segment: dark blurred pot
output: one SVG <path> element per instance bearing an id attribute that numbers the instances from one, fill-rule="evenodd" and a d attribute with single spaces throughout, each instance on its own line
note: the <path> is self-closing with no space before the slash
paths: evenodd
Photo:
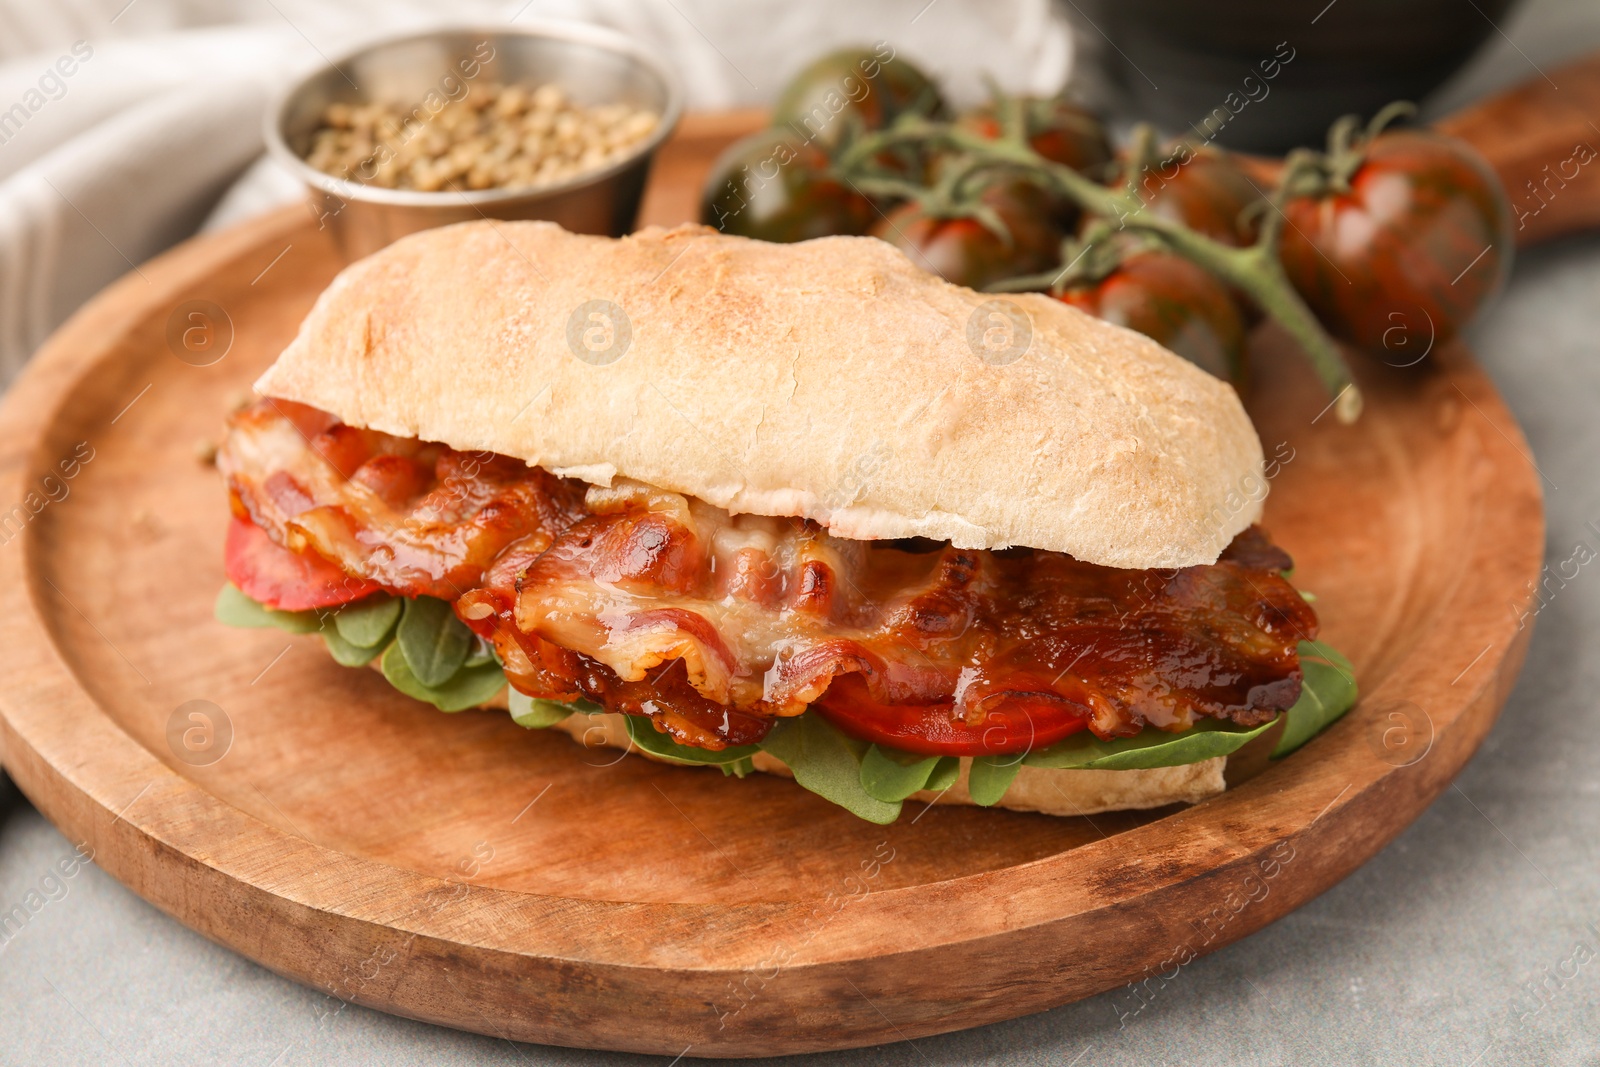
<path id="1" fill-rule="evenodd" d="M 1301 144 L 1321 145 L 1327 125 L 1346 112 L 1369 115 L 1394 99 L 1419 100 L 1465 64 L 1517 0 L 1332 0 L 1220 0 L 1077 0 L 1094 24 L 1081 30 L 1092 35 L 1097 29 L 1111 41 L 1102 57 L 1112 78 L 1128 96 L 1135 115 L 1178 133 L 1197 126 L 1200 136 L 1243 151 L 1279 152 Z M 1279 66 L 1271 81 L 1262 76 L 1276 58 Z"/>

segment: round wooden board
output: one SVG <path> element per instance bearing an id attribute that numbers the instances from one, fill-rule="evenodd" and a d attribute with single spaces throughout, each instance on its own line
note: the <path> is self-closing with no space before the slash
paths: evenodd
<path id="1" fill-rule="evenodd" d="M 195 240 L 117 283 L 74 318 L 41 353 L 0 409 L 0 501 L 20 504 L 0 532 L 0 744 L 6 768 L 41 811 L 118 879 L 187 925 L 271 968 L 346 1001 L 511 1039 L 679 1055 L 764 1056 L 894 1041 L 1020 1016 L 1165 970 L 1252 932 L 1328 888 L 1392 839 L 1447 785 L 1484 737 L 1512 683 L 1530 632 L 1518 619 L 1542 560 L 1540 482 L 1512 416 L 1466 352 L 1455 347 L 1408 371 L 1361 363 L 1368 412 L 1356 427 L 1338 426 L 1310 378 L 1271 335 L 1258 338 L 1259 387 L 1250 405 L 1268 454 L 1279 459 L 1265 524 L 1298 561 L 1297 584 L 1316 592 L 1326 639 L 1352 656 L 1365 695 L 1357 709 L 1282 764 L 1242 760 L 1225 795 L 1191 808 L 1070 819 L 916 804 L 891 828 L 868 825 L 781 779 L 670 768 L 516 727 L 502 713 L 443 714 L 395 694 L 375 672 L 337 668 L 313 638 L 225 628 L 211 619 L 227 511 L 217 473 L 197 458 L 197 443 L 218 438 L 223 413 L 287 341 L 338 263 L 302 209 L 289 209 L 228 232 Z M 225 358 L 202 368 L 176 358 L 168 340 L 181 304 L 198 298 L 225 310 L 233 337 Z M 217 762 L 195 766 L 169 735 L 191 724 L 177 709 L 192 699 L 213 702 L 232 742 Z"/>

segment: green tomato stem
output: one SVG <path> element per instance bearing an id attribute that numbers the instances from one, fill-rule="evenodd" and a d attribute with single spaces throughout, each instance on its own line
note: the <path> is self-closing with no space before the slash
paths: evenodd
<path id="1" fill-rule="evenodd" d="M 1282 199 L 1290 193 L 1290 181 L 1281 184 L 1262 223 L 1260 241 L 1246 249 L 1218 243 L 1178 222 L 1151 213 L 1131 182 L 1128 191 L 1112 191 L 1070 168 L 1041 157 L 1027 144 L 1006 138 L 992 140 L 949 126 L 914 118 L 858 140 L 838 163 L 846 173 L 869 164 L 873 156 L 894 145 L 938 140 L 978 158 L 1016 167 L 1072 200 L 1085 211 L 1115 223 L 1120 228 L 1132 228 L 1156 237 L 1163 245 L 1249 296 L 1295 339 L 1333 400 L 1338 420 L 1351 423 L 1360 415 L 1363 399 L 1335 342 L 1331 339 L 1289 281 L 1276 252 L 1283 221 Z M 1308 164 L 1295 159 L 1286 178 Z"/>
<path id="2" fill-rule="evenodd" d="M 917 184 L 901 178 L 862 174 L 862 175 L 844 175 L 844 180 L 856 192 L 866 196 L 900 199 L 918 199 L 928 194 L 927 190 Z"/>

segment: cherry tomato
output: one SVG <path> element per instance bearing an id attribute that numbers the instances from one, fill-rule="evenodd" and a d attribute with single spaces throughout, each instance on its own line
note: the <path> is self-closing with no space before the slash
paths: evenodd
<path id="1" fill-rule="evenodd" d="M 971 724 L 956 717 L 951 704 L 883 704 L 876 701 L 857 674 L 836 678 L 818 703 L 811 707 L 850 736 L 901 750 L 929 756 L 968 756 L 1022 753 L 1039 749 L 1087 728 L 1089 709 L 1051 692 L 1004 694 L 984 707 L 982 720 Z"/>
<path id="2" fill-rule="evenodd" d="M 1096 284 L 1068 289 L 1058 298 L 1099 318 L 1138 331 L 1205 370 L 1240 387 L 1244 386 L 1246 326 L 1241 314 L 1226 286 L 1200 267 L 1172 253 L 1142 252 L 1132 255 L 1106 277 Z"/>
<path id="3" fill-rule="evenodd" d="M 1021 102 L 1024 127 L 1029 145 L 1044 158 L 1088 174 L 1097 180 L 1103 176 L 1113 155 L 1103 126 L 1091 113 L 1068 102 L 1055 98 L 1024 98 Z M 993 106 L 989 105 L 967 113 L 958 120 L 958 126 L 986 138 L 995 139 L 1001 136 L 1002 126 Z M 1065 197 L 1053 197 L 1050 214 L 1053 220 L 1063 232 L 1071 232 L 1079 220 L 1080 212 L 1076 204 Z M 936 160 L 930 182 L 936 177 L 938 166 L 951 160 Z"/>
<path id="4" fill-rule="evenodd" d="M 719 158 L 703 191 L 701 221 L 726 233 L 784 243 L 837 234 L 863 235 L 877 214 L 869 200 L 828 175 L 829 160 L 820 149 L 782 130 L 769 130 L 746 137 L 728 148 Z"/>
<path id="5" fill-rule="evenodd" d="M 1024 181 L 1005 181 L 991 185 L 980 194 L 980 201 L 996 210 L 1011 236 L 1009 243 L 973 217 L 941 218 L 932 216 L 917 202 L 900 205 L 869 231 L 905 251 L 913 263 L 956 284 L 979 290 L 1007 278 L 1040 272 L 1058 263 L 1062 233 L 1053 220 L 1056 207 L 1048 193 Z"/>
<path id="6" fill-rule="evenodd" d="M 235 516 L 230 526 L 225 543 L 225 571 L 229 581 L 249 597 L 270 608 L 285 611 L 303 611 L 346 604 L 379 591 L 380 586 L 367 580 L 348 576 L 333 563 L 312 552 L 297 553 L 280 546 L 263 530 L 248 519 Z"/>
<path id="7" fill-rule="evenodd" d="M 1026 98 L 1022 101 L 1023 123 L 1028 143 L 1039 155 L 1099 179 L 1113 156 L 1104 127 L 1093 114 L 1069 102 L 1056 98 Z M 958 120 L 958 126 L 989 139 L 997 139 L 1001 134 L 1001 122 L 990 104 L 967 113 Z"/>
<path id="8" fill-rule="evenodd" d="M 1262 192 L 1229 155 L 1209 147 L 1196 151 L 1181 143 L 1164 161 L 1147 166 L 1139 181 L 1139 196 L 1146 208 L 1158 216 L 1179 222 L 1221 243 L 1242 247 L 1255 242 L 1258 224 L 1256 217 L 1245 218 L 1245 210 L 1262 199 Z"/>
<path id="9" fill-rule="evenodd" d="M 843 49 L 822 56 L 796 74 L 778 97 L 772 120 L 773 126 L 787 131 L 804 143 L 813 143 L 830 152 L 839 147 L 847 132 L 885 129 L 900 115 L 911 111 L 931 117 L 941 114 L 945 107 L 935 84 L 909 61 L 897 57 L 893 49 L 884 43 L 872 49 L 858 48 Z"/>
<path id="10" fill-rule="evenodd" d="M 1348 191 L 1292 199 L 1285 207 L 1287 220 L 1280 253 L 1292 283 L 1333 333 L 1393 361 L 1417 362 L 1437 343 L 1454 337 L 1504 281 L 1511 255 L 1510 211 L 1496 177 L 1479 155 L 1461 141 L 1424 131 L 1399 131 L 1378 135 L 1367 147 L 1364 162 L 1351 174 Z"/>

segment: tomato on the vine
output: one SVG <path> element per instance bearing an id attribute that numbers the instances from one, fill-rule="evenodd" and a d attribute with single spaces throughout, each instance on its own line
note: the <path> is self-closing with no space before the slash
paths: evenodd
<path id="1" fill-rule="evenodd" d="M 1221 379 L 1243 387 L 1246 367 L 1245 354 L 1246 329 L 1243 317 L 1225 285 L 1196 264 L 1171 253 L 1158 251 L 1135 252 L 1098 282 L 1069 288 L 1057 298 L 1096 317 L 1138 331 Z"/>
<path id="2" fill-rule="evenodd" d="M 702 194 L 701 221 L 729 234 L 785 243 L 838 234 L 863 235 L 877 214 L 870 200 L 830 175 L 828 157 L 818 148 L 783 130 L 766 130 L 742 139 L 728 148 L 717 161 Z"/>
<path id="3" fill-rule="evenodd" d="M 1264 198 L 1261 191 L 1231 156 L 1209 146 L 1196 151 L 1182 144 L 1165 159 L 1147 166 L 1139 178 L 1138 195 L 1147 210 L 1188 227 L 1223 244 L 1242 247 L 1255 242 L 1259 221 L 1247 210 Z"/>
<path id="4" fill-rule="evenodd" d="M 1092 113 L 1067 101 L 1057 98 L 1028 98 L 1020 101 L 1025 137 L 1030 147 L 1042 157 L 1099 179 L 1113 156 L 1104 126 Z M 989 139 L 1000 138 L 1003 126 L 992 104 L 963 114 L 957 122 L 958 127 Z"/>
<path id="5" fill-rule="evenodd" d="M 1036 185 L 1020 180 L 1005 180 L 989 185 L 978 197 L 979 202 L 994 210 L 1010 235 L 1008 241 L 973 217 L 942 217 L 916 201 L 903 204 L 873 226 L 869 232 L 902 249 L 915 264 L 956 284 L 979 290 L 999 281 L 1045 270 L 1058 262 L 1062 232 L 1052 220 L 1057 207 L 1050 195 Z"/>
<path id="6" fill-rule="evenodd" d="M 914 112 L 932 117 L 942 114 L 945 105 L 936 85 L 911 62 L 897 57 L 893 49 L 884 43 L 872 48 L 847 48 L 826 54 L 806 66 L 789 81 L 775 104 L 772 123 L 804 142 L 816 144 L 828 151 L 836 149 L 850 132 L 886 129 L 901 113 Z"/>
<path id="7" fill-rule="evenodd" d="M 1348 177 L 1348 188 L 1291 198 L 1284 210 L 1288 219 L 1279 253 L 1292 283 L 1332 333 L 1369 350 L 1415 363 L 1434 345 L 1453 338 L 1503 282 L 1511 255 L 1510 211 L 1497 179 L 1482 158 L 1465 143 L 1437 134 L 1410 130 L 1382 133 L 1364 145 L 1364 158 Z"/>

